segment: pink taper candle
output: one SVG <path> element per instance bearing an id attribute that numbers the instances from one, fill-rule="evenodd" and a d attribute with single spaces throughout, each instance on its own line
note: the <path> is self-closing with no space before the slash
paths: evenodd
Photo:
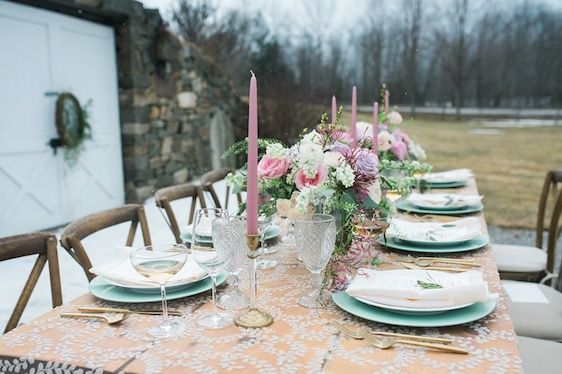
<path id="1" fill-rule="evenodd" d="M 257 213 L 258 209 L 258 183 L 257 179 L 258 149 L 257 145 L 258 133 L 258 120 L 257 97 L 257 81 L 253 72 L 250 80 L 249 95 L 248 139 L 247 180 L 247 196 L 246 201 L 247 223 L 247 235 L 258 235 Z"/>
<path id="2" fill-rule="evenodd" d="M 384 93 L 384 111 L 386 114 L 389 113 L 389 91 L 387 88 Z"/>
<path id="3" fill-rule="evenodd" d="M 375 102 L 373 108 L 373 135 L 372 139 L 373 139 L 372 147 L 372 151 L 376 154 L 378 154 L 378 134 L 379 130 L 378 117 L 378 112 L 379 112 L 378 108 L 378 104 L 379 103 Z"/>
<path id="4" fill-rule="evenodd" d="M 352 145 L 355 146 L 356 144 L 356 140 L 357 136 L 356 132 L 357 112 L 357 90 L 355 86 L 353 86 L 352 93 L 352 103 L 351 124 L 351 129 Z"/>
<path id="5" fill-rule="evenodd" d="M 335 94 L 332 98 L 332 109 L 331 107 L 332 112 L 331 123 L 335 123 L 336 122 L 337 112 L 337 107 Z"/>

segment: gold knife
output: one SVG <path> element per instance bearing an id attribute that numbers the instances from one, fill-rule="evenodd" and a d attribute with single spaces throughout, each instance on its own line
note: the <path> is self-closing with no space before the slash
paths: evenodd
<path id="1" fill-rule="evenodd" d="M 92 313 L 119 313 L 132 314 L 153 315 L 162 315 L 162 310 L 131 310 L 123 308 L 96 307 L 78 307 L 79 312 Z M 168 315 L 178 316 L 182 315 L 180 311 L 176 309 L 168 309 Z"/>
<path id="2" fill-rule="evenodd" d="M 444 267 L 434 266 L 424 267 L 420 267 L 409 263 L 401 262 L 400 263 L 401 265 L 408 269 L 417 270 L 433 270 L 437 271 L 458 272 L 464 272 L 468 270 L 470 269 L 468 268 L 464 268 Z"/>

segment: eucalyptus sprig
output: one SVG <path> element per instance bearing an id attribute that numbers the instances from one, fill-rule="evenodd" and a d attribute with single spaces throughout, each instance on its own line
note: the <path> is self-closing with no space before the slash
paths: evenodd
<path id="1" fill-rule="evenodd" d="M 225 151 L 221 157 L 221 159 L 225 159 L 231 156 L 236 156 L 244 154 L 247 154 L 248 150 L 248 138 L 239 141 L 233 144 Z M 284 146 L 286 145 L 277 139 L 265 138 L 258 138 L 257 142 L 258 148 L 258 156 L 265 154 L 265 151 L 268 145 L 278 143 Z"/>
<path id="2" fill-rule="evenodd" d="M 433 282 L 428 282 L 421 280 L 417 280 L 417 284 L 420 288 L 425 289 L 440 289 L 444 288 L 441 284 Z"/>

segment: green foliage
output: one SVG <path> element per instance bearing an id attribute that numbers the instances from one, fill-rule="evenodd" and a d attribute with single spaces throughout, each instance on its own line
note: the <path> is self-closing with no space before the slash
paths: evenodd
<path id="1" fill-rule="evenodd" d="M 240 155 L 247 154 L 248 150 L 248 138 L 239 141 L 233 144 L 225 151 L 221 157 L 223 159 L 225 159 L 232 156 L 236 156 Z M 269 144 L 279 143 L 285 146 L 282 142 L 276 139 L 258 138 L 258 157 L 260 157 L 264 154 L 266 149 Z"/>

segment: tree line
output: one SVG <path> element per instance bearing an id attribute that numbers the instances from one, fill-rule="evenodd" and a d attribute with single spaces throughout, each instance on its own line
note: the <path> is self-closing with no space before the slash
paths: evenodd
<path id="1" fill-rule="evenodd" d="M 278 110 L 275 122 L 292 121 L 297 115 L 307 121 L 309 110 L 302 103 L 327 106 L 333 93 L 342 101 L 350 102 L 351 84 L 358 86 L 360 103 L 369 104 L 378 98 L 383 83 L 391 90 L 391 103 L 417 106 L 494 107 L 522 108 L 527 107 L 549 108 L 562 106 L 562 10 L 549 3 L 538 0 L 401 0 L 394 2 L 379 0 L 363 0 L 364 11 L 360 20 L 349 27 L 328 32 L 322 25 L 328 25 L 337 5 L 333 0 L 301 2 L 306 19 L 300 28 L 289 21 L 285 25 L 291 31 L 284 33 L 274 32 L 258 12 L 251 13 L 237 9 L 219 14 L 215 4 L 207 0 L 178 0 L 171 13 L 170 26 L 184 38 L 198 45 L 219 64 L 243 95 L 247 90 L 249 68 L 255 71 L 260 83 L 260 96 L 271 102 L 268 114 Z"/>

